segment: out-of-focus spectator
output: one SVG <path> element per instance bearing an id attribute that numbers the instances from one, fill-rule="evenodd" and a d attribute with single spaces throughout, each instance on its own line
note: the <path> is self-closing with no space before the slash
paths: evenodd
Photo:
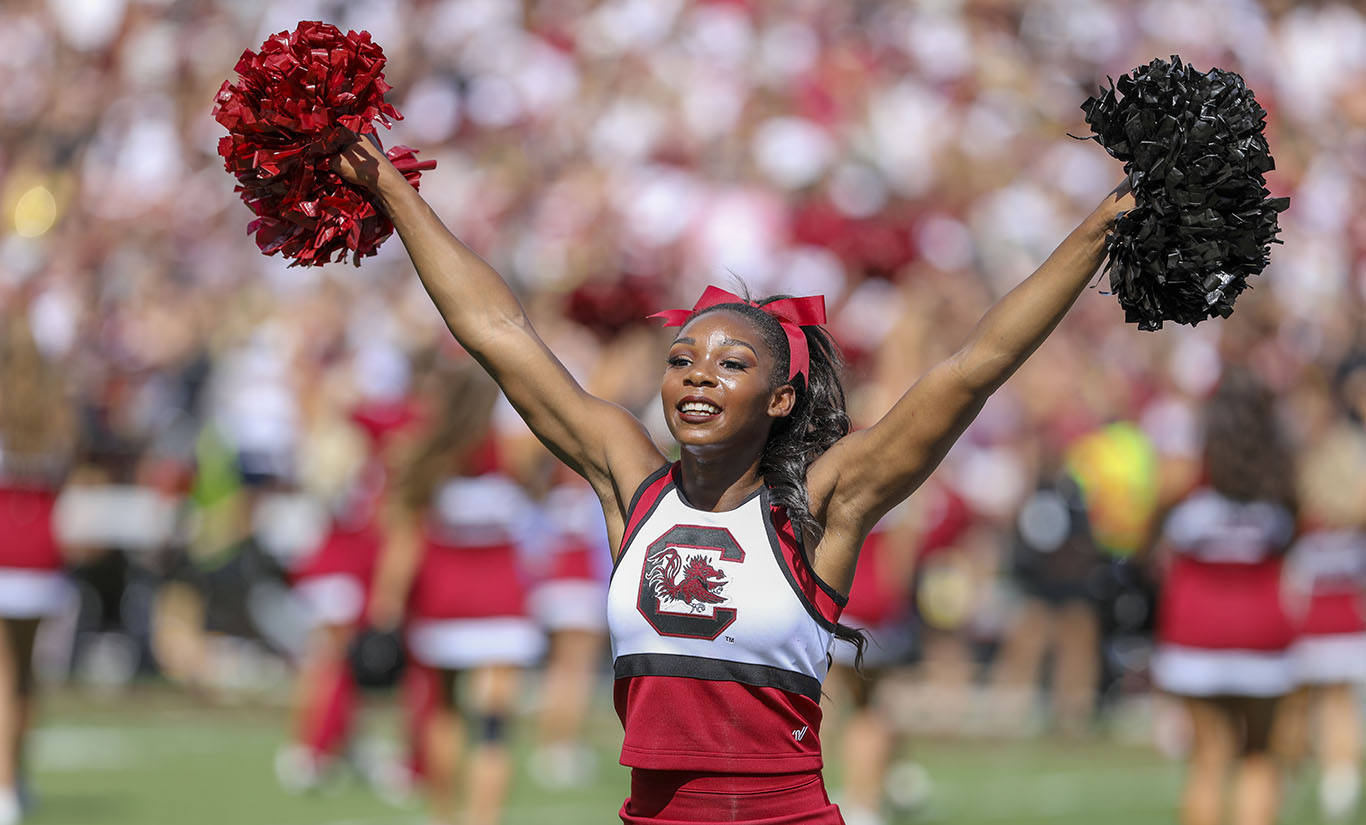
<path id="1" fill-rule="evenodd" d="M 1000 717 L 1004 719 L 1028 719 L 1045 657 L 1051 657 L 1052 721 L 1063 731 L 1076 737 L 1087 732 L 1093 717 L 1100 666 L 1100 623 L 1097 611 L 1104 573 L 1104 558 L 1096 544 L 1083 493 L 1076 479 L 1062 471 L 1060 456 L 1044 454 L 1037 483 L 1018 513 L 1010 552 L 1014 578 L 1024 597 L 1020 612 L 1012 622 L 993 674 L 997 684 L 1006 689 L 997 699 L 1005 704 Z"/>

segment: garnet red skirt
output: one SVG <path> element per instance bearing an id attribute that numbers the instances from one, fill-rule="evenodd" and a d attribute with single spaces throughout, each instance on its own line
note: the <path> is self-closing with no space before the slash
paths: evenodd
<path id="1" fill-rule="evenodd" d="M 311 618 L 319 624 L 347 626 L 357 624 L 363 619 L 382 539 L 377 526 L 371 521 L 351 529 L 334 523 L 324 541 L 294 572 L 295 592 L 308 606 Z"/>
<path id="2" fill-rule="evenodd" d="M 594 554 L 607 554 L 607 549 L 592 546 L 583 542 L 568 542 L 554 549 L 550 567 L 545 578 L 534 586 L 528 595 L 530 611 L 543 627 L 551 631 L 576 630 L 605 633 L 607 629 L 606 603 L 607 587 L 594 562 Z"/>
<path id="3" fill-rule="evenodd" d="M 1278 696 L 1290 692 L 1296 681 L 1289 651 L 1297 633 L 1280 600 L 1282 558 L 1272 557 L 1253 563 L 1210 562 L 1178 555 L 1165 582 L 1159 607 L 1157 651 L 1152 664 L 1153 680 L 1160 689 L 1182 696 Z"/>
<path id="4" fill-rule="evenodd" d="M 55 491 L 0 484 L 0 616 L 11 618 L 36 618 L 53 613 L 60 609 L 67 594 L 65 583 L 61 575 L 61 554 L 54 531 L 53 518 L 57 495 Z"/>
<path id="5" fill-rule="evenodd" d="M 1300 634 L 1292 649 L 1294 664 L 1298 681 L 1302 684 L 1335 684 L 1351 682 L 1366 682 L 1366 623 L 1363 619 L 1363 604 L 1366 600 L 1366 594 L 1351 590 L 1321 591 L 1311 596 L 1306 614 L 1300 623 Z"/>
<path id="6" fill-rule="evenodd" d="M 820 771 L 792 774 L 758 775 L 731 775 L 678 771 L 664 771 L 633 768 L 630 796 L 618 813 L 624 825 L 719 825 L 723 823 L 744 823 L 748 825 L 844 825 L 838 807 L 829 800 Z"/>
<path id="7" fill-rule="evenodd" d="M 514 544 L 463 546 L 442 544 L 429 539 L 425 542 L 422 559 L 408 602 L 409 621 L 407 639 L 411 656 L 418 662 L 431 668 L 456 670 L 498 664 L 529 666 L 541 657 L 545 646 L 544 635 L 526 609 L 526 590 Z"/>

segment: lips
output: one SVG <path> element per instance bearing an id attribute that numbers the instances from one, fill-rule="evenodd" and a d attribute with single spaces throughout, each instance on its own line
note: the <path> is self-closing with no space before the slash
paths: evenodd
<path id="1" fill-rule="evenodd" d="M 715 419 L 722 411 L 718 405 L 700 396 L 691 396 L 680 400 L 676 408 L 682 420 L 689 423 L 703 423 Z"/>

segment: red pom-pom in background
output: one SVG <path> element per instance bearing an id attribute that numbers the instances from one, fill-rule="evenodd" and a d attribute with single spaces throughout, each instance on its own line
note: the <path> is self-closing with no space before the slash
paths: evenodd
<path id="1" fill-rule="evenodd" d="M 239 180 L 235 190 L 257 217 L 248 226 L 263 254 L 282 253 L 295 265 L 319 265 L 351 255 L 356 266 L 393 232 L 393 225 L 369 200 L 365 191 L 347 183 L 332 169 L 332 159 L 358 134 L 374 134 L 376 119 L 387 127 L 402 116 L 383 97 L 391 87 L 382 78 L 386 57 L 367 32 L 342 33 L 330 24 L 305 20 L 292 31 L 269 36 L 258 52 L 245 51 L 237 64 L 238 83 L 225 81 L 216 95 L 213 117 L 230 132 L 217 145 L 226 169 Z M 416 189 L 421 171 L 434 168 L 435 161 L 418 161 L 412 148 L 397 146 L 385 152 Z"/>

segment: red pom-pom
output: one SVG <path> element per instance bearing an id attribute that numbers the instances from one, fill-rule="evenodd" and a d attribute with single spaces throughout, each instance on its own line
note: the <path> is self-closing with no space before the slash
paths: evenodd
<path id="1" fill-rule="evenodd" d="M 247 226 L 263 253 L 292 257 L 291 265 L 319 265 L 351 256 L 357 265 L 394 231 L 391 222 L 368 200 L 366 192 L 345 182 L 332 168 L 332 159 L 358 134 L 374 134 L 376 119 L 387 127 L 402 115 L 382 97 L 391 87 L 383 80 L 384 54 L 366 31 L 343 34 L 331 24 L 306 20 L 292 32 L 281 32 L 267 39 L 259 52 L 245 51 L 235 68 L 240 78 L 237 84 L 225 81 L 217 94 L 213 115 L 229 132 L 217 145 L 226 169 L 238 179 L 236 190 L 257 218 Z M 421 171 L 434 168 L 435 161 L 417 162 L 414 150 L 400 145 L 385 153 L 416 189 Z"/>

